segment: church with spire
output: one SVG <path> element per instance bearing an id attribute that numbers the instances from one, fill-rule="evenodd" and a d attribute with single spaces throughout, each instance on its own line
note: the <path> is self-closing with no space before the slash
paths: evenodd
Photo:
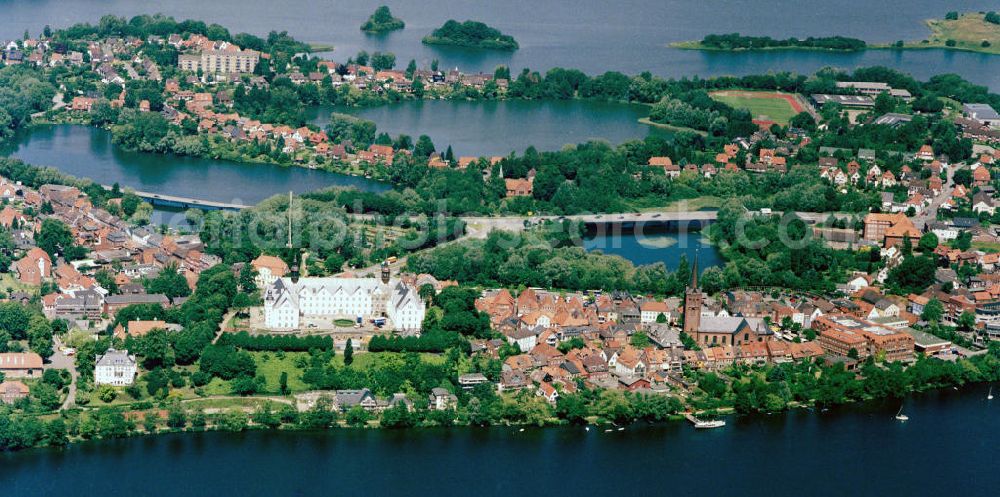
<path id="1" fill-rule="evenodd" d="M 754 342 L 766 342 L 773 338 L 773 333 L 762 318 L 751 318 L 739 316 L 705 315 L 703 312 L 705 297 L 698 284 L 698 257 L 696 253 L 693 266 L 690 285 L 685 290 L 684 302 L 683 331 L 693 339 L 702 347 L 709 347 L 717 345 L 739 345 Z"/>
<path id="2" fill-rule="evenodd" d="M 693 265 L 690 285 L 685 289 L 683 331 L 693 338 L 695 338 L 700 327 L 701 314 L 704 301 L 704 295 L 700 290 L 698 283 L 698 256 L 696 252 Z"/>

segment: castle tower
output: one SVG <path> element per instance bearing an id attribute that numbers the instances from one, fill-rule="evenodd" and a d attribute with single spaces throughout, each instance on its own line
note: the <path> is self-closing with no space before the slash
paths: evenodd
<path id="1" fill-rule="evenodd" d="M 691 282 L 685 291 L 684 308 L 684 316 L 683 331 L 696 340 L 698 339 L 698 332 L 700 325 L 701 312 L 704 300 L 704 296 L 698 287 L 698 255 L 696 254 L 692 270 Z"/>

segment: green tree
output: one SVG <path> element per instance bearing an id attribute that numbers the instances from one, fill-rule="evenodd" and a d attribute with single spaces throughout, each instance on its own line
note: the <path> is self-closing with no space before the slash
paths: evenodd
<path id="1" fill-rule="evenodd" d="M 239 279 L 240 288 L 243 292 L 252 293 L 258 290 L 255 280 L 257 273 L 252 264 L 246 263 L 241 269 Z"/>
<path id="2" fill-rule="evenodd" d="M 918 247 L 920 251 L 926 254 L 932 252 L 936 249 L 939 244 L 939 240 L 936 234 L 930 231 L 922 235 L 918 243 Z"/>
<path id="3" fill-rule="evenodd" d="M 286 395 L 289 393 L 288 380 L 288 375 L 287 371 L 282 371 L 282 372 L 279 378 L 279 391 L 282 395 Z"/>
<path id="4" fill-rule="evenodd" d="M 46 218 L 42 223 L 39 233 L 35 237 L 36 244 L 41 248 L 46 251 L 53 260 L 60 256 L 65 255 L 68 257 L 74 245 L 72 233 L 66 224 L 59 220 L 54 218 Z"/>
<path id="5" fill-rule="evenodd" d="M 634 332 L 630 338 L 630 342 L 633 347 L 638 348 L 644 348 L 649 346 L 651 342 L 647 334 L 643 332 Z"/>
<path id="6" fill-rule="evenodd" d="M 366 425 L 371 419 L 371 414 L 366 410 L 360 406 L 354 406 L 346 412 L 345 419 L 350 426 L 359 427 Z"/>
<path id="7" fill-rule="evenodd" d="M 35 314 L 30 318 L 27 333 L 30 349 L 44 358 L 50 357 L 53 353 L 53 330 L 50 322 L 43 316 L 39 314 Z"/>
<path id="8" fill-rule="evenodd" d="M 396 61 L 396 56 L 390 52 L 381 52 L 375 51 L 371 57 L 371 65 L 374 70 L 379 71 L 392 69 L 395 65 Z"/>
<path id="9" fill-rule="evenodd" d="M 404 428 L 411 427 L 416 423 L 408 408 L 404 403 L 400 403 L 395 406 L 384 410 L 379 421 L 381 427 L 386 428 Z"/>
<path id="10" fill-rule="evenodd" d="M 162 268 L 156 277 L 151 279 L 147 278 L 142 281 L 148 293 L 153 294 L 163 294 L 170 298 L 185 297 L 191 295 L 191 290 L 185 277 L 180 273 L 176 264 L 171 262 Z"/>
<path id="11" fill-rule="evenodd" d="M 419 157 L 426 158 L 435 152 L 435 147 L 430 137 L 426 135 L 420 135 L 416 143 L 414 150 L 414 156 Z"/>
<path id="12" fill-rule="evenodd" d="M 943 304 L 936 298 L 931 298 L 924 307 L 921 313 L 921 319 L 931 323 L 938 323 L 943 316 L 944 310 Z"/>
<path id="13" fill-rule="evenodd" d="M 168 427 L 176 429 L 181 429 L 185 427 L 187 422 L 187 416 L 185 410 L 178 404 L 173 404 L 168 410 L 168 414 L 166 423 Z"/>
<path id="14" fill-rule="evenodd" d="M 969 331 L 975 328 L 976 323 L 975 314 L 969 311 L 963 311 L 960 315 L 957 323 L 959 328 L 965 331 Z"/>
<path id="15" fill-rule="evenodd" d="M 349 337 L 345 346 L 344 352 L 343 359 L 345 366 L 350 366 L 353 362 L 353 348 L 352 341 Z"/>

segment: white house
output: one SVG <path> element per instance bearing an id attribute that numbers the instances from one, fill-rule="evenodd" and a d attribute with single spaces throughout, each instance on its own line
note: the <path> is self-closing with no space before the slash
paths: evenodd
<path id="1" fill-rule="evenodd" d="M 531 351 L 537 345 L 538 337 L 538 328 L 522 327 L 517 327 L 517 328 L 510 330 L 504 332 L 506 340 L 512 345 L 517 344 L 520 350 L 524 352 Z"/>
<path id="2" fill-rule="evenodd" d="M 943 242 L 956 239 L 959 233 L 958 229 L 947 224 L 938 222 L 930 224 L 931 231 L 937 236 L 940 242 Z"/>
<path id="3" fill-rule="evenodd" d="M 272 329 L 297 329 L 300 325 L 300 317 L 337 318 L 384 318 L 391 322 L 392 328 L 402 331 L 419 331 L 425 315 L 425 303 L 414 290 L 403 282 L 374 278 L 351 278 L 317 277 L 313 278 L 302 278 L 295 282 L 288 278 L 278 278 L 265 290 L 264 301 L 265 325 Z"/>
<path id="4" fill-rule="evenodd" d="M 134 355 L 129 355 L 128 350 L 120 350 L 110 349 L 103 355 L 98 357 L 95 363 L 95 383 L 100 385 L 127 386 L 132 384 L 137 373 L 137 363 Z"/>
<path id="5" fill-rule="evenodd" d="M 870 280 L 867 275 L 859 274 L 849 280 L 846 284 L 851 293 L 855 292 L 863 288 L 870 286 Z"/>
<path id="6" fill-rule="evenodd" d="M 659 315 L 662 313 L 669 323 L 671 317 L 671 313 L 668 306 L 665 302 L 651 301 L 653 300 L 644 302 L 640 306 L 640 320 L 641 324 L 648 324 L 655 323 Z"/>
<path id="7" fill-rule="evenodd" d="M 432 410 L 445 410 L 454 407 L 457 403 L 458 400 L 456 396 L 444 388 L 438 387 L 434 387 L 429 396 L 429 408 Z"/>
<path id="8" fill-rule="evenodd" d="M 972 204 L 972 210 L 978 214 L 986 212 L 992 216 L 995 212 L 995 204 L 993 198 L 987 194 L 980 192 L 973 197 Z"/>

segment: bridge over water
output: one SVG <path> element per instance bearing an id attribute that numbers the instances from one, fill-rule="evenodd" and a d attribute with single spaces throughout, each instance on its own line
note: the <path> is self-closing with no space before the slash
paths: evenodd
<path id="1" fill-rule="evenodd" d="M 208 210 L 229 210 L 236 211 L 251 207 L 244 204 L 223 202 L 172 195 L 134 190 L 133 193 L 155 206 L 182 208 L 196 208 Z M 110 190 L 113 186 L 105 185 L 101 185 L 106 189 Z"/>

